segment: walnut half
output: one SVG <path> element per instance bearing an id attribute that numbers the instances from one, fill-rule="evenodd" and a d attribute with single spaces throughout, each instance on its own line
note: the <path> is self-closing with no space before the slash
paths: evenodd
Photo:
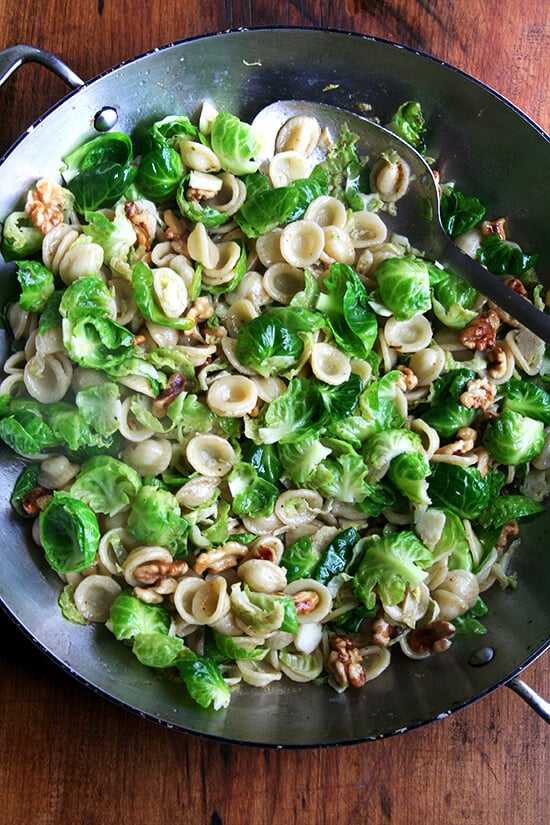
<path id="1" fill-rule="evenodd" d="M 334 636 L 329 639 L 330 651 L 326 663 L 327 669 L 332 672 L 338 685 L 343 688 L 350 686 L 358 688 L 363 686 L 366 681 L 366 675 L 363 667 L 361 654 L 353 641 L 349 637 L 343 636 Z"/>

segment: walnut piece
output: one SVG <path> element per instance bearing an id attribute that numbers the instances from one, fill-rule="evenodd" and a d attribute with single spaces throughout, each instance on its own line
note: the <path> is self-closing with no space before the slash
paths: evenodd
<path id="1" fill-rule="evenodd" d="M 303 590 L 292 595 L 292 598 L 295 604 L 297 613 L 299 615 L 304 615 L 313 611 L 319 603 L 320 599 L 318 593 L 312 590 Z"/>
<path id="2" fill-rule="evenodd" d="M 45 508 L 47 502 L 53 494 L 51 490 L 44 487 L 36 487 L 25 494 L 21 501 L 21 506 L 25 513 L 29 515 L 36 515 Z"/>
<path id="3" fill-rule="evenodd" d="M 150 221 L 149 216 L 146 211 L 142 211 L 134 201 L 127 201 L 125 204 L 125 214 L 131 223 L 136 234 L 136 247 L 145 247 L 145 250 L 149 250 L 151 245 L 150 226 Z"/>
<path id="4" fill-rule="evenodd" d="M 498 550 L 503 549 L 507 545 L 509 540 L 519 534 L 519 523 L 515 520 L 510 520 L 504 524 L 500 535 L 495 545 Z"/>
<path id="5" fill-rule="evenodd" d="M 485 378 L 481 378 L 468 381 L 465 390 L 460 397 L 460 403 L 468 409 L 480 409 L 484 410 L 491 406 L 496 396 L 496 385 L 491 381 Z"/>
<path id="6" fill-rule="evenodd" d="M 349 637 L 343 636 L 334 636 L 329 639 L 330 651 L 326 663 L 327 669 L 331 671 L 338 685 L 344 688 L 350 686 L 358 688 L 363 686 L 366 681 L 366 675 L 362 663 L 362 658 L 360 653 L 354 642 Z"/>
<path id="7" fill-rule="evenodd" d="M 372 643 L 377 646 L 382 647 L 388 646 L 391 641 L 403 633 L 405 629 L 389 624 L 384 618 L 380 617 L 373 621 L 371 632 L 372 634 Z"/>
<path id="8" fill-rule="evenodd" d="M 487 358 L 488 364 L 487 373 L 490 378 L 495 381 L 502 379 L 506 375 L 508 368 L 508 362 L 509 356 L 507 350 L 500 346 L 497 345 L 487 352 Z"/>
<path id="9" fill-rule="evenodd" d="M 441 446 L 435 451 L 435 455 L 464 455 L 473 450 L 475 442 L 477 438 L 477 431 L 469 427 L 462 427 L 457 432 L 457 440 L 448 444 Z"/>
<path id="10" fill-rule="evenodd" d="M 396 368 L 403 374 L 396 380 L 396 386 L 400 388 L 404 392 L 412 390 L 416 388 L 418 384 L 418 378 L 411 368 L 404 365 L 400 365 Z"/>
<path id="11" fill-rule="evenodd" d="M 45 235 L 56 226 L 63 222 L 63 211 L 66 206 L 66 196 L 61 186 L 50 179 L 39 179 L 36 184 L 36 190 L 30 190 L 27 194 L 25 212 L 30 218 L 34 226 Z"/>
<path id="12" fill-rule="evenodd" d="M 214 314 L 214 310 L 207 296 L 199 296 L 187 313 L 185 317 L 189 318 L 196 322 L 200 322 L 208 320 Z"/>
<path id="13" fill-rule="evenodd" d="M 500 324 L 500 319 L 495 310 L 489 309 L 487 312 L 479 315 L 475 318 L 460 332 L 459 339 L 463 346 L 468 349 L 473 349 L 481 351 L 495 347 L 496 333 Z"/>
<path id="14" fill-rule="evenodd" d="M 137 582 L 141 585 L 155 585 L 162 579 L 167 576 L 174 578 L 185 574 L 188 569 L 188 564 L 184 561 L 180 560 L 176 560 L 171 562 L 155 562 L 145 563 L 135 568 L 133 575 Z"/>
<path id="15" fill-rule="evenodd" d="M 210 573 L 217 573 L 235 567 L 248 553 L 248 546 L 235 541 L 229 541 L 224 544 L 206 552 L 200 553 L 197 557 L 193 566 L 193 569 L 196 574 L 201 575 L 206 571 Z"/>
<path id="16" fill-rule="evenodd" d="M 495 234 L 502 240 L 506 240 L 506 236 L 505 225 L 506 219 L 503 217 L 491 221 L 487 220 L 482 222 L 481 227 L 481 233 L 483 236 L 487 236 Z"/>
<path id="17" fill-rule="evenodd" d="M 413 652 L 420 653 L 438 653 L 447 650 L 451 645 L 451 641 L 449 637 L 455 633 L 456 628 L 450 622 L 439 620 L 412 630 L 408 637 L 409 646 Z"/>
<path id="18" fill-rule="evenodd" d="M 180 373 L 173 373 L 170 377 L 167 386 L 155 399 L 152 404 L 152 412 L 157 418 L 161 418 L 166 415 L 167 407 L 184 391 L 185 385 L 185 376 Z"/>

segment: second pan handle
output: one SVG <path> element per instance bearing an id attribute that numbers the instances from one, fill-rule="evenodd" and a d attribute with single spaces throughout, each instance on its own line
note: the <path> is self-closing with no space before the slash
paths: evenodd
<path id="1" fill-rule="evenodd" d="M 84 85 L 84 81 L 59 58 L 50 52 L 30 45 L 21 44 L 21 45 L 12 46 L 0 51 L 0 86 L 23 64 L 29 62 L 36 62 L 45 66 L 57 75 L 73 89 L 77 89 Z"/>

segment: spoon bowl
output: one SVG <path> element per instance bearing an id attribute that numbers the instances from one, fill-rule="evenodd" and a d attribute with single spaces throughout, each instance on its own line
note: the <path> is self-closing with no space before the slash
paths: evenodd
<path id="1" fill-rule="evenodd" d="M 466 253 L 446 234 L 441 219 L 438 186 L 430 167 L 420 153 L 404 140 L 388 129 L 360 115 L 327 104 L 295 100 L 285 100 L 272 103 L 262 109 L 251 122 L 262 141 L 262 160 L 269 160 L 275 152 L 276 137 L 283 124 L 292 117 L 307 116 L 316 118 L 322 129 L 326 129 L 334 140 L 344 124 L 358 136 L 357 146 L 359 154 L 368 156 L 372 163 L 385 153 L 394 152 L 410 167 L 410 181 L 406 195 L 400 199 L 396 215 L 388 216 L 387 222 L 391 232 L 406 236 L 414 248 L 419 249 L 427 259 L 438 262 L 458 275 L 546 343 L 550 343 L 550 317 L 540 310 Z"/>

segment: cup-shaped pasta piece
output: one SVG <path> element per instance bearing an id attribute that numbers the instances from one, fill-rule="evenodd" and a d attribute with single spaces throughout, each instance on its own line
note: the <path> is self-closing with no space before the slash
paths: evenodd
<path id="1" fill-rule="evenodd" d="M 313 221 L 323 227 L 334 226 L 343 229 L 347 221 L 347 210 L 343 202 L 332 196 L 324 195 L 316 198 L 309 204 L 304 215 L 305 220 Z"/>
<path id="2" fill-rule="evenodd" d="M 281 670 L 290 680 L 295 682 L 304 683 L 312 681 L 320 676 L 323 670 L 324 663 L 322 650 L 320 648 L 309 654 L 295 653 L 287 650 L 281 651 L 279 658 L 279 665 Z"/>
<path id="3" fill-rule="evenodd" d="M 252 319 L 258 316 L 258 310 L 250 300 L 246 299 L 240 299 L 234 303 L 228 308 L 225 320 L 225 325 L 230 336 L 236 338 L 241 328 Z"/>
<path id="4" fill-rule="evenodd" d="M 226 579 L 222 576 L 213 576 L 207 580 L 196 590 L 191 603 L 191 613 L 195 620 L 195 624 L 204 625 L 210 625 L 216 623 L 230 611 L 230 600 L 228 592 Z"/>
<path id="5" fill-rule="evenodd" d="M 196 593 L 204 584 L 204 580 L 200 577 L 191 574 L 183 577 L 179 581 L 173 595 L 173 603 L 178 615 L 186 622 L 190 625 L 197 626 L 197 621 L 193 611 L 193 600 Z"/>
<path id="6" fill-rule="evenodd" d="M 286 385 L 281 378 L 274 376 L 266 376 L 266 377 L 255 375 L 251 377 L 257 388 L 259 398 L 265 402 L 269 403 L 281 395 L 286 391 Z"/>
<path id="7" fill-rule="evenodd" d="M 403 321 L 399 321 L 394 317 L 389 318 L 384 328 L 384 337 L 388 345 L 392 348 L 404 353 L 415 352 L 422 350 L 428 347 L 432 338 L 432 328 L 428 319 L 422 315 L 417 315 L 410 319 Z"/>
<path id="8" fill-rule="evenodd" d="M 263 266 L 267 268 L 275 263 L 282 262 L 283 258 L 280 247 L 280 240 L 282 232 L 282 227 L 275 227 L 275 228 L 261 235 L 256 239 L 255 250 L 258 257 Z"/>
<path id="9" fill-rule="evenodd" d="M 409 185 L 410 177 L 410 169 L 407 163 L 401 157 L 397 156 L 391 159 L 381 158 L 373 165 L 370 177 L 371 189 L 379 194 L 380 198 L 385 202 L 394 202 L 403 197 L 406 193 Z"/>
<path id="10" fill-rule="evenodd" d="M 11 375 L 19 373 L 22 374 L 26 363 L 26 356 L 23 350 L 19 350 L 7 358 L 3 366 L 3 370 L 6 375 Z"/>
<path id="11" fill-rule="evenodd" d="M 140 442 L 126 446 L 122 454 L 123 460 L 143 476 L 154 476 L 159 475 L 167 470 L 172 460 L 172 447 L 171 443 L 168 439 L 152 437 Z"/>
<path id="12" fill-rule="evenodd" d="M 265 290 L 263 283 L 263 276 L 257 271 L 251 270 L 246 273 L 235 290 L 225 296 L 226 301 L 230 305 L 241 299 L 247 299 L 257 308 L 269 303 L 271 303 L 271 298 Z"/>
<path id="13" fill-rule="evenodd" d="M 157 347 L 170 348 L 175 348 L 179 340 L 179 334 L 176 328 L 154 323 L 148 320 L 145 322 L 146 338 L 144 345 L 146 350 L 149 351 Z"/>
<path id="14" fill-rule="evenodd" d="M 140 585 L 140 581 L 135 574 L 142 565 L 163 564 L 170 564 L 173 560 L 172 555 L 167 548 L 160 546 L 151 545 L 147 546 L 138 546 L 131 550 L 124 562 L 122 568 L 124 578 L 127 584 L 133 587 Z"/>
<path id="15" fill-rule="evenodd" d="M 375 246 L 381 244 L 386 240 L 387 234 L 387 229 L 386 225 L 376 213 L 365 210 L 352 212 L 347 221 L 345 228 L 349 235 L 353 244 L 357 248 L 366 248 Z"/>
<path id="16" fill-rule="evenodd" d="M 390 665 L 391 659 L 391 651 L 386 647 L 381 647 L 374 645 L 370 645 L 359 650 L 362 657 L 362 664 L 366 682 L 371 681 L 378 677 Z"/>
<path id="17" fill-rule="evenodd" d="M 269 267 L 264 274 L 264 287 L 267 293 L 272 297 L 275 302 L 285 305 L 289 304 L 291 300 L 296 294 L 304 289 L 304 273 L 302 268 L 283 262 L 278 262 Z"/>
<path id="18" fill-rule="evenodd" d="M 42 247 L 42 254 L 45 265 L 67 285 L 80 278 L 91 275 L 101 277 L 101 270 L 104 260 L 104 253 L 102 247 L 91 241 L 87 236 L 81 235 L 80 231 L 65 224 L 60 224 L 44 236 Z"/>
<path id="19" fill-rule="evenodd" d="M 187 290 L 182 278 L 169 267 L 161 267 L 153 270 L 153 289 L 156 302 L 168 318 L 177 318 L 182 315 L 187 306 L 188 300 Z"/>
<path id="20" fill-rule="evenodd" d="M 210 386 L 207 393 L 206 402 L 211 410 L 221 416 L 226 417 L 238 418 L 248 414 L 255 408 L 258 401 L 258 394 L 256 386 L 250 378 L 242 375 L 230 375 L 216 379 Z"/>
<path id="21" fill-rule="evenodd" d="M 332 606 L 332 597 L 328 588 L 323 584 L 313 579 L 305 578 L 295 580 L 288 584 L 284 591 L 285 594 L 290 596 L 295 600 L 298 616 L 298 620 L 299 624 L 311 622 L 322 622 L 330 613 Z"/>
<path id="22" fill-rule="evenodd" d="M 240 564 L 237 570 L 239 578 L 247 584 L 254 592 L 273 593 L 282 590 L 287 585 L 286 574 L 286 570 L 273 562 L 262 559 L 248 559 Z"/>
<path id="23" fill-rule="evenodd" d="M 545 345 L 541 339 L 529 330 L 524 328 L 511 330 L 505 337 L 505 341 L 515 360 L 515 364 L 521 368 L 526 374 L 532 376 L 536 375 L 540 372 L 544 355 Z"/>
<path id="24" fill-rule="evenodd" d="M 436 344 L 419 350 L 412 354 L 409 362 L 409 366 L 417 377 L 419 386 L 427 386 L 433 383 L 440 375 L 445 365 L 446 358 L 443 349 Z"/>
<path id="25" fill-rule="evenodd" d="M 417 622 L 426 614 L 430 601 L 430 592 L 428 588 L 423 582 L 414 588 L 406 587 L 405 596 L 399 604 L 393 605 L 384 605 L 384 612 L 391 624 L 402 624 L 414 628 Z"/>
<path id="26" fill-rule="evenodd" d="M 440 447 L 440 439 L 439 435 L 435 429 L 419 418 L 413 418 L 410 426 L 412 431 L 418 433 L 422 440 L 422 444 L 427 458 L 431 459 L 434 454 Z"/>
<path id="27" fill-rule="evenodd" d="M 102 534 L 98 549 L 98 557 L 101 568 L 112 575 L 118 576 L 122 575 L 123 570 L 122 566 L 130 551 L 136 547 L 139 543 L 122 527 L 113 527 Z"/>
<path id="28" fill-rule="evenodd" d="M 241 374 L 250 377 L 252 380 L 256 374 L 254 369 L 244 365 L 240 362 L 236 352 L 236 338 L 234 337 L 225 336 L 221 341 L 221 348 L 228 363 L 234 370 Z"/>
<path id="29" fill-rule="evenodd" d="M 282 671 L 276 668 L 269 662 L 261 660 L 237 660 L 237 666 L 242 676 L 244 682 L 254 687 L 266 687 L 274 681 L 282 679 Z"/>
<path id="30" fill-rule="evenodd" d="M 246 516 L 242 517 L 242 521 L 247 531 L 254 533 L 259 536 L 264 536 L 272 534 L 275 535 L 284 531 L 287 527 L 278 517 L 274 512 L 271 516 L 263 517 L 250 517 Z"/>
<path id="31" fill-rule="evenodd" d="M 330 385 L 336 386 L 341 384 L 349 379 L 351 372 L 351 365 L 347 356 L 340 350 L 331 344 L 318 342 L 314 344 L 311 349 L 310 360 L 311 368 L 314 375 L 321 381 Z"/>
<path id="32" fill-rule="evenodd" d="M 66 456 L 59 454 L 46 457 L 41 463 L 37 479 L 38 485 L 52 490 L 61 489 L 74 480 L 80 469 L 79 465 L 71 461 Z"/>
<path id="33" fill-rule="evenodd" d="M 432 597 L 440 605 L 440 620 L 451 622 L 458 616 L 462 615 L 475 605 L 479 594 L 479 583 L 475 575 L 469 571 L 461 569 L 450 570 L 445 579 L 436 590 L 432 591 Z"/>
<path id="34" fill-rule="evenodd" d="M 48 329 L 42 332 L 37 331 L 34 342 L 36 353 L 45 356 L 62 352 L 63 350 L 63 338 L 61 326 L 56 326 Z"/>
<path id="35" fill-rule="evenodd" d="M 15 340 L 18 340 L 29 337 L 33 330 L 37 329 L 38 319 L 38 314 L 29 312 L 23 309 L 18 302 L 14 302 L 9 307 L 7 311 L 7 318 L 11 328 Z"/>
<path id="36" fill-rule="evenodd" d="M 350 265 L 354 263 L 356 255 L 356 250 L 352 240 L 348 232 L 343 229 L 336 226 L 322 226 L 325 239 L 323 251 L 320 257 L 323 262 L 329 264 L 335 262 L 344 263 Z"/>
<path id="37" fill-rule="evenodd" d="M 217 156 L 210 148 L 199 142 L 190 140 L 183 140 L 179 142 L 179 152 L 184 165 L 189 169 L 204 172 L 216 172 L 221 169 L 221 165 Z"/>
<path id="38" fill-rule="evenodd" d="M 198 222 L 187 238 L 187 242 L 189 254 L 192 259 L 200 263 L 207 269 L 214 269 L 218 264 L 220 257 L 220 252 L 217 245 L 211 240 L 203 223 Z"/>
<path id="39" fill-rule="evenodd" d="M 186 449 L 186 458 L 195 471 L 207 477 L 223 477 L 229 473 L 236 459 L 235 452 L 229 441 L 219 436 L 208 434 L 194 436 L 188 443 Z"/>
<path id="40" fill-rule="evenodd" d="M 212 267 L 205 266 L 203 274 L 203 283 L 210 285 L 217 285 L 226 283 L 232 279 L 241 255 L 241 246 L 234 241 L 226 241 L 217 245 L 218 257 L 216 264 Z"/>
<path id="41" fill-rule="evenodd" d="M 244 202 L 247 193 L 246 186 L 242 180 L 231 173 L 225 172 L 219 176 L 221 186 L 215 197 L 206 200 L 206 205 L 226 214 L 231 215 L 235 214 L 240 208 Z"/>
<path id="42" fill-rule="evenodd" d="M 194 509 L 203 506 L 215 498 L 220 483 L 217 478 L 205 477 L 200 475 L 190 479 L 183 485 L 179 488 L 175 494 L 176 499 L 181 506 L 190 509 Z"/>
<path id="43" fill-rule="evenodd" d="M 307 489 L 292 489 L 284 492 L 279 495 L 276 501 L 274 511 L 277 517 L 285 524 L 294 526 L 304 524 L 313 520 L 320 511 L 323 504 L 323 500 L 320 494 L 315 491 Z"/>
<path id="44" fill-rule="evenodd" d="M 306 268 L 318 261 L 323 250 L 325 238 L 322 227 L 312 221 L 307 221 L 302 219 L 287 224 L 282 231 L 280 242 L 281 253 L 285 261 L 296 267 Z"/>
<path id="45" fill-rule="evenodd" d="M 152 432 L 150 428 L 138 422 L 131 409 L 131 406 L 134 396 L 129 396 L 121 403 L 119 431 L 127 441 L 134 442 L 139 442 L 148 439 L 152 436 Z M 126 379 L 120 381 L 128 387 Z M 143 377 L 137 376 L 138 380 Z M 131 375 L 129 378 L 133 378 Z"/>
<path id="46" fill-rule="evenodd" d="M 82 579 L 74 591 L 74 602 L 81 615 L 89 622 L 106 622 L 109 617 L 111 605 L 116 597 L 121 591 L 120 585 L 110 576 L 99 574 L 93 574 Z"/>
<path id="47" fill-rule="evenodd" d="M 268 169 L 268 176 L 274 188 L 286 186 L 296 180 L 307 178 L 310 171 L 310 165 L 305 155 L 299 153 L 293 150 L 287 150 L 274 155 L 269 164 Z"/>
<path id="48" fill-rule="evenodd" d="M 277 134 L 275 142 L 275 148 L 277 152 L 290 151 L 295 151 L 307 156 L 311 154 L 318 144 L 321 136 L 321 128 L 317 119 L 311 116 L 303 115 L 297 115 L 290 118 L 282 125 Z"/>
<path id="49" fill-rule="evenodd" d="M 71 384 L 73 369 L 69 358 L 61 352 L 45 356 L 37 354 L 30 359 L 25 366 L 24 373 L 24 381 L 26 389 L 31 397 L 42 403 L 50 404 L 61 400 L 66 394 Z"/>

